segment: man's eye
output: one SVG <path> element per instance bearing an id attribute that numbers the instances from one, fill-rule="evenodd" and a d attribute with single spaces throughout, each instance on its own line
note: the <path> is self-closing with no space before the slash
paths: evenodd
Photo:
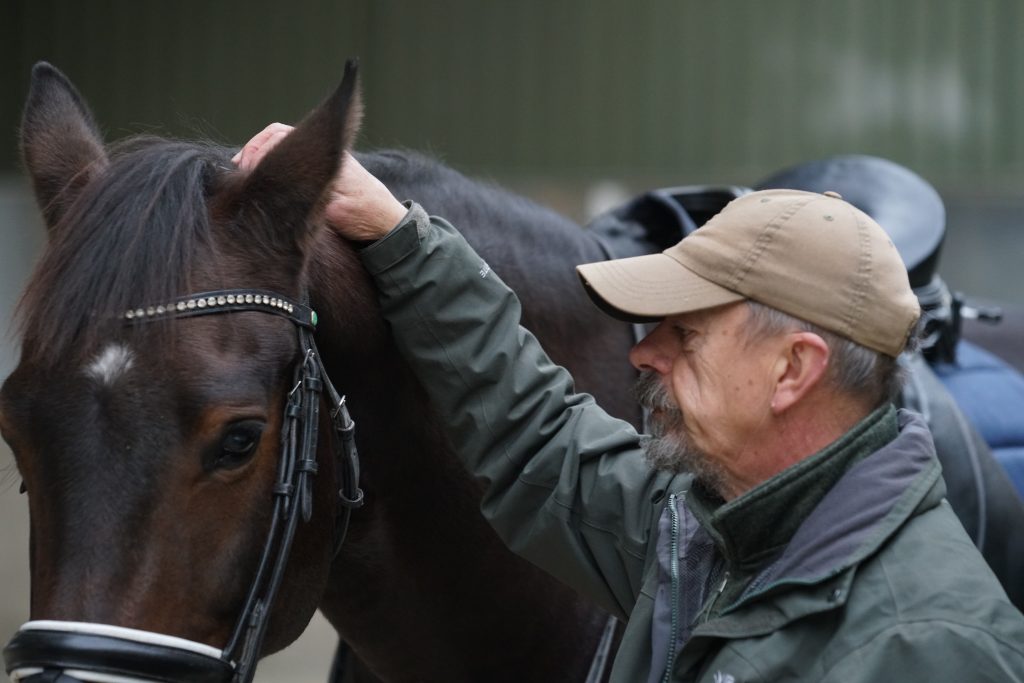
<path id="1" fill-rule="evenodd" d="M 684 342 L 688 340 L 692 337 L 693 333 L 692 329 L 681 326 L 675 325 L 672 329 L 678 340 Z"/>

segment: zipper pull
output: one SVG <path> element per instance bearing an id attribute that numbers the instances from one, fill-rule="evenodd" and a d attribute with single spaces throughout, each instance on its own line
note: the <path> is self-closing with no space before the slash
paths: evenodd
<path id="1" fill-rule="evenodd" d="M 718 602 L 730 578 L 729 571 L 725 570 L 721 583 L 713 594 L 706 600 L 706 604 L 703 611 L 702 623 L 706 623 L 711 620 Z"/>

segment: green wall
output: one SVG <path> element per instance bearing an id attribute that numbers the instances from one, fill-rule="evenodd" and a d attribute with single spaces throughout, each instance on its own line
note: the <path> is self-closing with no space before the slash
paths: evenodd
<path id="1" fill-rule="evenodd" d="M 1024 181 L 1024 39 L 1024 4 L 1016 0 L 702 0 L 612 2 L 608 0 L 269 1 L 151 2 L 116 0 L 8 0 L 0 64 L 3 87 L 0 168 L 15 168 L 15 131 L 31 62 L 47 58 L 70 75 L 90 101 L 110 138 L 141 130 L 205 136 L 238 144 L 269 120 L 293 121 L 322 97 L 338 79 L 345 56 L 361 56 L 368 107 L 363 145 L 405 145 L 435 152 L 462 169 L 504 177 L 621 178 L 749 182 L 791 163 L 850 150 L 878 154 L 908 165 L 943 187 L 1011 193 Z"/>

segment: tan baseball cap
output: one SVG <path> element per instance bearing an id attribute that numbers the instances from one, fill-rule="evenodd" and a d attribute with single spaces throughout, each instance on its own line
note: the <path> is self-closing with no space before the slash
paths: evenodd
<path id="1" fill-rule="evenodd" d="M 581 265 L 576 269 L 588 293 L 600 307 L 613 316 L 630 321 L 648 321 L 750 299 L 816 325 L 875 350 L 895 357 L 902 351 L 921 312 L 901 257 L 883 229 L 870 217 L 832 192 L 822 194 L 793 190 L 767 190 L 740 196 L 702 227 L 663 253 Z"/>

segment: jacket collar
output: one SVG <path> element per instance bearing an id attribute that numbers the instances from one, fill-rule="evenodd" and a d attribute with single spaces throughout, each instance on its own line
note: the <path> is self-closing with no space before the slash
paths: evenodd
<path id="1" fill-rule="evenodd" d="M 754 578 L 740 598 L 726 609 L 721 617 L 698 627 L 693 634 L 738 637 L 773 632 L 785 623 L 806 615 L 836 608 L 845 603 L 855 566 L 873 553 L 919 510 L 937 506 L 945 494 L 945 487 L 929 430 L 923 419 L 914 413 L 899 410 L 900 433 L 894 441 L 852 466 L 800 526 L 781 555 Z M 759 599 L 769 595 L 776 596 L 767 603 Z M 793 587 L 806 587 L 800 591 L 792 591 Z"/>

